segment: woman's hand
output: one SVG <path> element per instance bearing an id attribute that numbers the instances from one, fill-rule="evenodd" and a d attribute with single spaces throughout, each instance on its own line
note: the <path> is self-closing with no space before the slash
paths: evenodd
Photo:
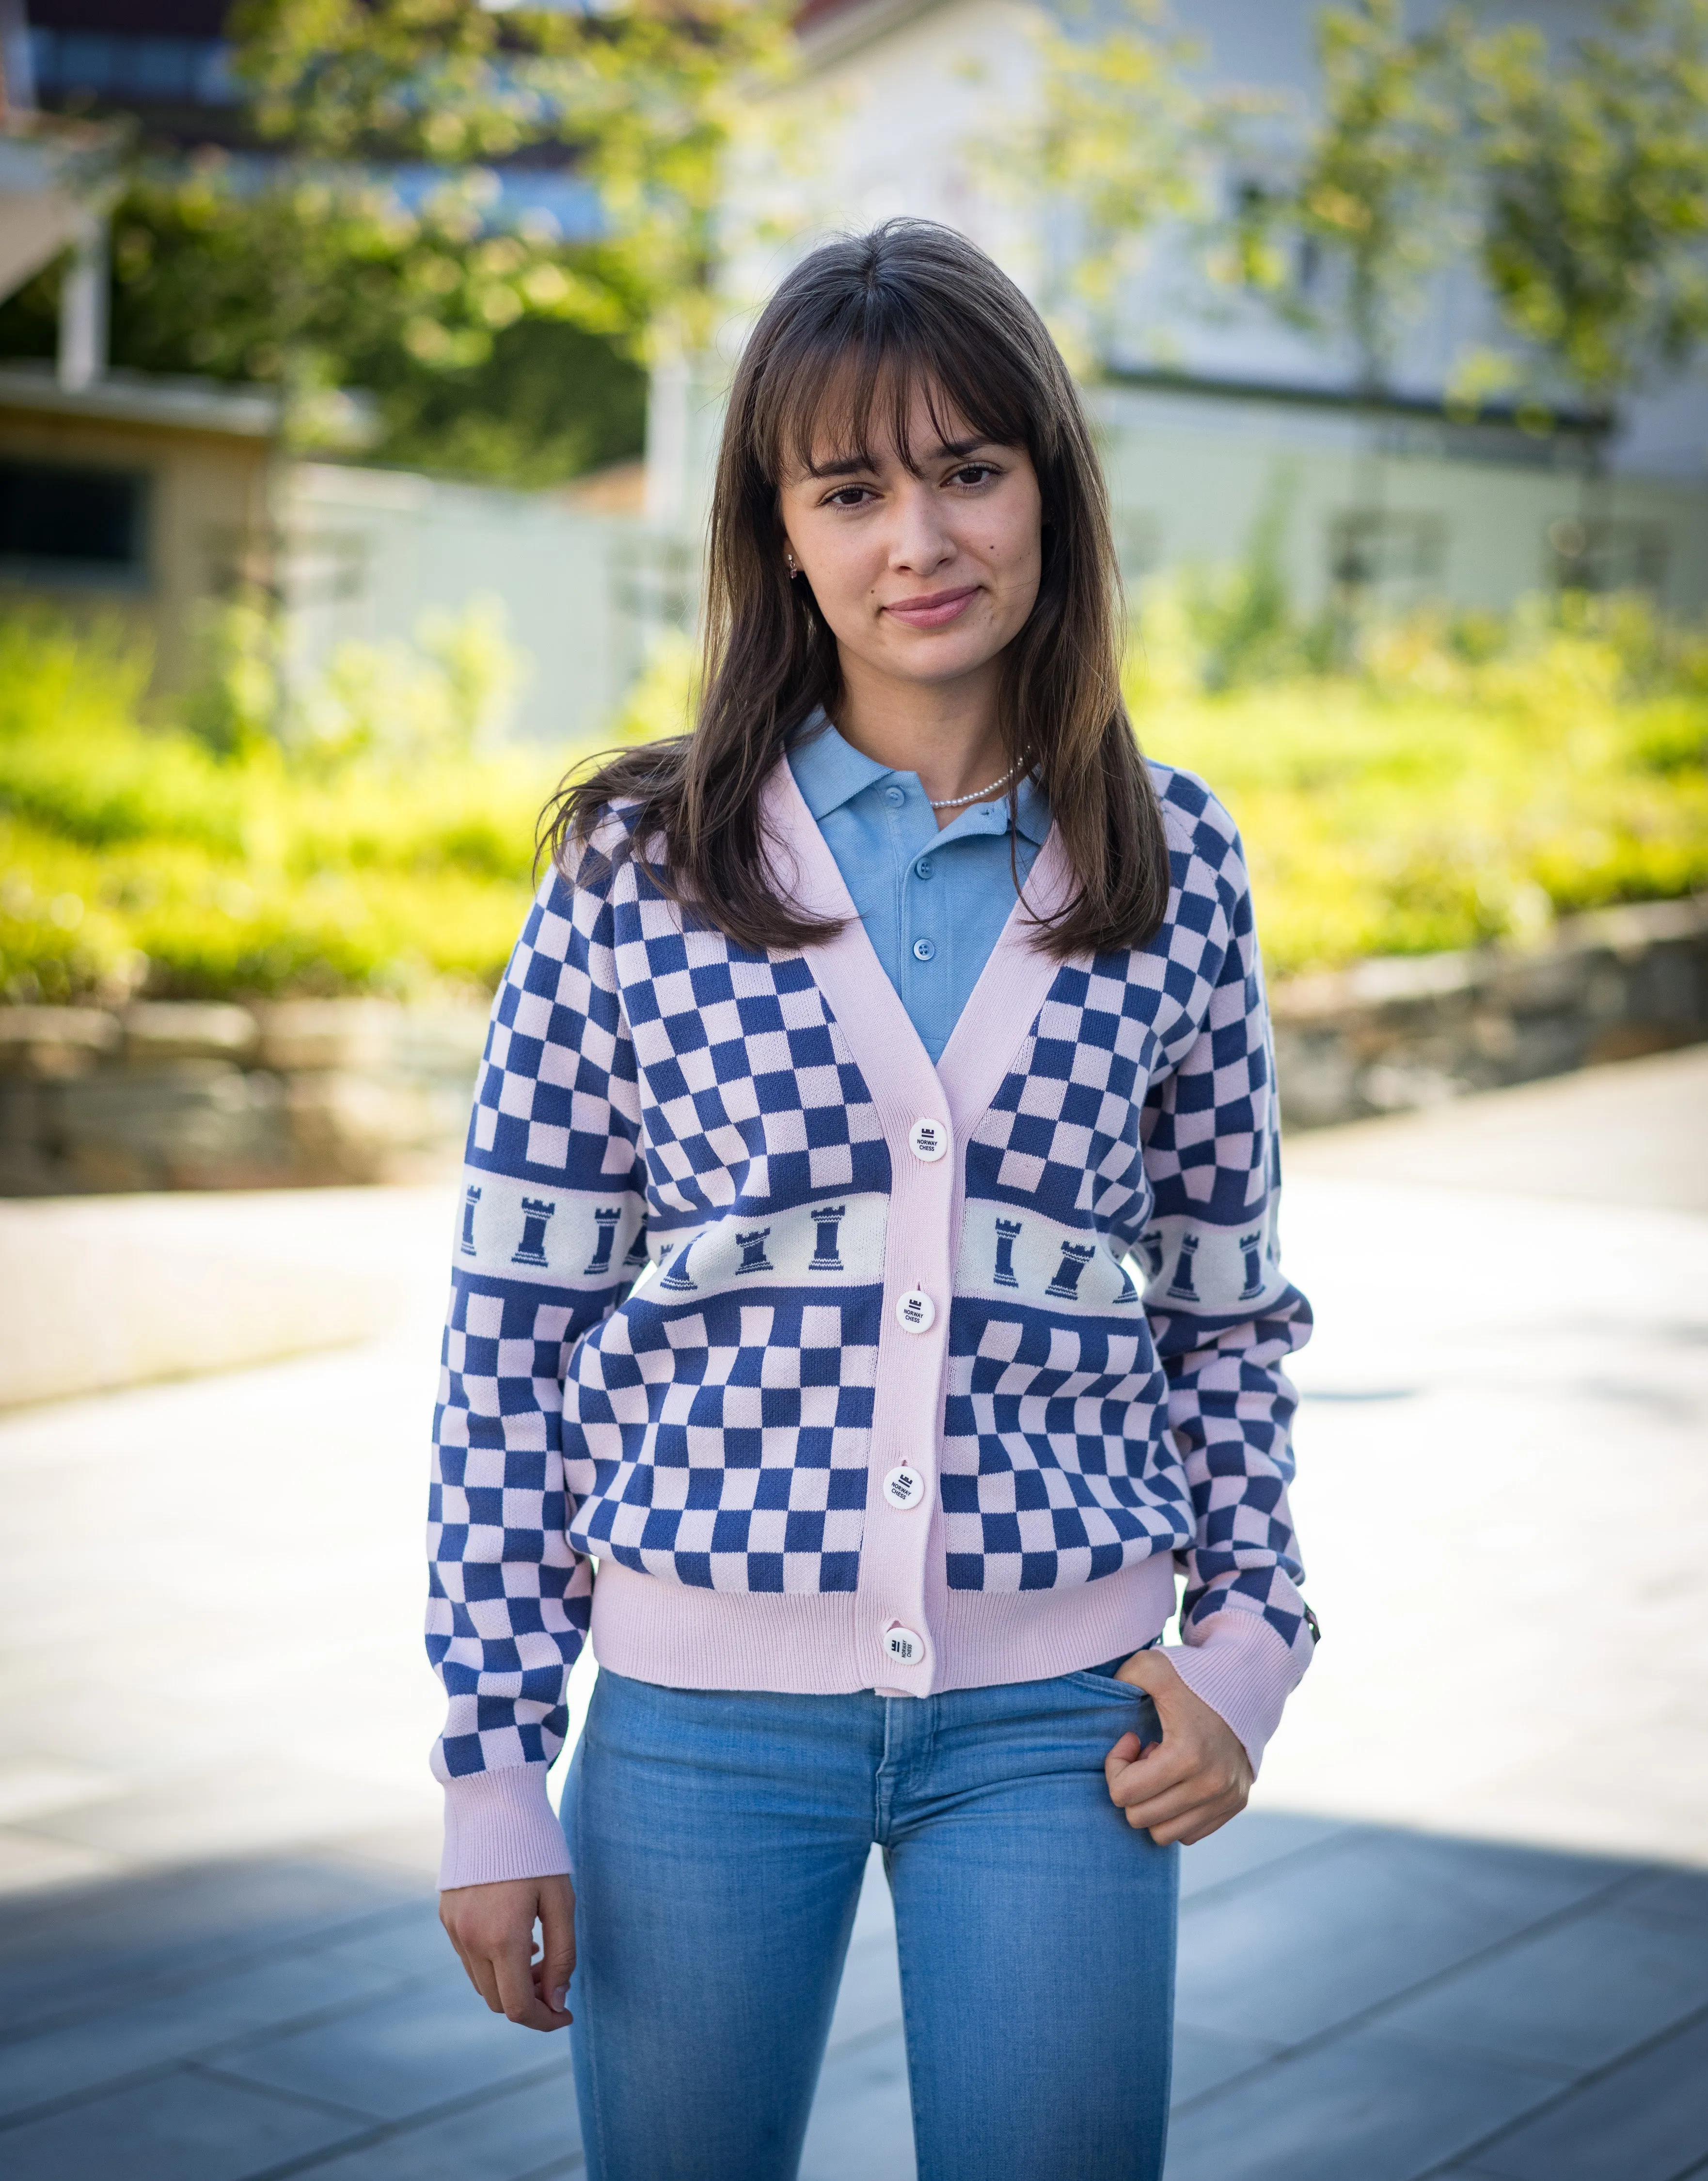
<path id="1" fill-rule="evenodd" d="M 559 1875 L 476 1885 L 443 1891 L 439 1897 L 439 1918 L 472 1982 L 490 2008 L 517 2024 L 545 2032 L 567 2027 L 572 2018 L 564 2006 L 575 1959 L 573 1889 L 568 1877 Z M 540 1926 L 541 1950 L 538 1959 L 533 1958 L 535 1922 Z"/>
<path id="2" fill-rule="evenodd" d="M 1243 1746 L 1227 1723 L 1190 1689 L 1164 1652 L 1147 1648 L 1128 1659 L 1114 1677 L 1147 1692 L 1153 1700 L 1163 1731 L 1163 1741 L 1142 1749 L 1136 1733 L 1125 1734 L 1105 1759 L 1105 1770 L 1111 1797 L 1136 1829 L 1147 1830 L 1158 1845 L 1192 1844 L 1216 1830 L 1245 1807 L 1252 1785 L 1253 1770 Z"/>

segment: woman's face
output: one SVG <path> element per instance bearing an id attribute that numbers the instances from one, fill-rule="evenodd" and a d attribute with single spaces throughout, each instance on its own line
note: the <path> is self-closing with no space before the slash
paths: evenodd
<path id="1" fill-rule="evenodd" d="M 838 645 L 844 671 L 917 683 L 949 683 L 990 667 L 1025 624 L 1038 594 L 1042 562 L 1042 499 L 1035 468 L 1025 449 L 987 442 L 939 402 L 949 439 L 942 439 L 923 391 L 916 391 L 908 426 L 915 467 L 908 467 L 887 428 L 870 450 L 871 460 L 826 443 L 815 447 L 813 469 L 787 477 L 779 500 L 788 543 Z"/>

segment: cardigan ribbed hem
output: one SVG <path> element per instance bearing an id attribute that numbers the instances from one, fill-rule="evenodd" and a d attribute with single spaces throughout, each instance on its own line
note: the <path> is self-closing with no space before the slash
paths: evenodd
<path id="1" fill-rule="evenodd" d="M 445 1782 L 445 1837 L 439 1884 L 442 1890 L 504 1880 L 570 1874 L 570 1864 L 565 1839 L 547 1794 L 547 1765 L 537 1763 L 456 1777 Z"/>
<path id="2" fill-rule="evenodd" d="M 1268 1623 L 1252 1613 L 1225 1610 L 1196 1627 L 1187 1644 L 1165 1647 L 1167 1655 L 1191 1690 L 1231 1728 L 1246 1751 L 1254 1775 L 1259 1770 L 1265 1748 L 1278 1725 L 1286 1698 L 1302 1678 L 1309 1663 L 1313 1645 L 1307 1636 L 1293 1648 Z"/>
<path id="3" fill-rule="evenodd" d="M 672 1687 L 832 1694 L 871 1688 L 874 1681 L 862 1676 L 858 1633 L 871 1610 L 865 1593 L 763 1593 L 719 1592 L 667 1582 L 608 1560 L 601 1564 L 594 1587 L 591 1642 L 600 1663 L 626 1676 Z M 914 1696 L 1048 1678 L 1097 1664 L 1152 1643 L 1175 1610 L 1175 1571 L 1171 1555 L 1162 1553 L 1092 1582 L 1032 1592 L 965 1592 L 933 1584 L 919 1617 L 926 1652 L 911 1684 L 893 1671 L 878 1681 L 878 1693 Z"/>

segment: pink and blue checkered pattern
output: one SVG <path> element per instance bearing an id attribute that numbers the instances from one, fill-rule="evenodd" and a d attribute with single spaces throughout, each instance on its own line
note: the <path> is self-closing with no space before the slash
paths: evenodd
<path id="1" fill-rule="evenodd" d="M 441 1777 L 550 1759 L 565 1736 L 564 1680 L 589 1626 L 589 1559 L 611 1557 L 663 1582 L 734 1592 L 844 1592 L 858 1586 L 882 1284 L 870 1256 L 842 1258 L 825 1217 L 887 1200 L 890 1157 L 860 1065 L 802 955 L 757 953 L 680 919 L 635 864 L 594 856 L 542 886 L 496 999 L 470 1129 L 467 1178 L 437 1414 L 428 1647 L 450 1700 Z M 1188 1577 L 1183 1618 L 1253 1613 L 1293 1646 L 1305 1615 L 1286 1497 L 1292 1394 L 1281 1361 L 1309 1333 L 1308 1306 L 1276 1270 L 1273 1214 L 1279 1176 L 1273 1062 L 1245 869 L 1232 821 L 1199 781 L 1157 767 L 1173 856 L 1169 918 L 1146 947 L 1061 967 L 965 1151 L 968 1214 L 992 1215 L 1004 1249 L 1047 1233 L 1054 1278 L 1022 1280 L 1006 1254 L 963 1283 L 953 1300 L 939 1478 L 950 1588 L 1041 1591 L 1095 1580 L 1158 1551 L 1176 1554 Z M 1081 1300 L 1077 1282 L 1092 1261 L 1130 1266 L 1116 1300 Z"/>

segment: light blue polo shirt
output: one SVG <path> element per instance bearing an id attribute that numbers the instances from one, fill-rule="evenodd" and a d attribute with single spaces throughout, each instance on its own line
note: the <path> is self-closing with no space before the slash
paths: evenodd
<path id="1" fill-rule="evenodd" d="M 889 769 L 854 749 L 821 713 L 802 730 L 788 753 L 792 773 L 826 842 L 876 952 L 933 1063 L 939 1058 L 1015 902 L 1008 795 L 965 806 L 940 831 L 916 773 Z M 1047 807 L 1036 786 L 1026 781 L 1020 786 L 1014 859 L 1023 882 L 1050 830 Z"/>

